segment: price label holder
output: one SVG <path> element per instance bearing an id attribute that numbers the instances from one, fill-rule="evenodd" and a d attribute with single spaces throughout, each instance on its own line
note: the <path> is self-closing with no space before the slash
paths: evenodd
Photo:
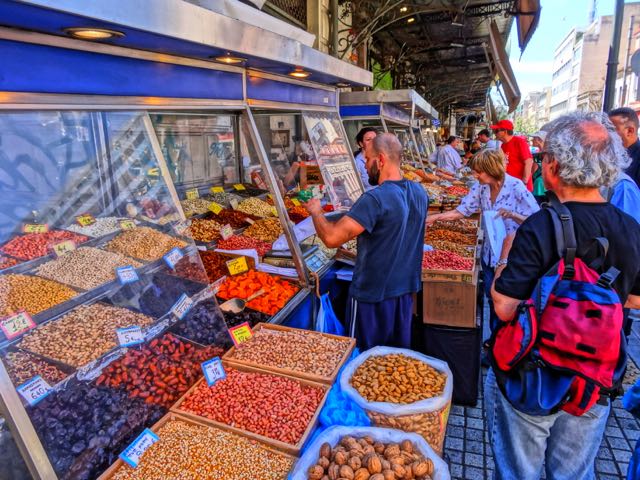
<path id="1" fill-rule="evenodd" d="M 232 228 L 228 223 L 221 228 L 220 233 L 223 240 L 226 240 L 230 238 L 233 234 L 234 233 Z"/>
<path id="2" fill-rule="evenodd" d="M 49 231 L 49 228 L 47 224 L 25 224 L 23 227 L 23 233 L 45 233 Z"/>
<path id="3" fill-rule="evenodd" d="M 144 453 L 147 449 L 159 440 L 159 438 L 154 432 L 147 428 L 118 456 L 118 457 L 135 469 L 137 467 Z"/>
<path id="4" fill-rule="evenodd" d="M 226 379 L 226 373 L 220 357 L 214 357 L 214 358 L 202 363 L 201 366 L 208 386 L 210 387 L 214 386 L 217 382 Z"/>
<path id="5" fill-rule="evenodd" d="M 233 210 L 237 210 L 239 205 L 238 200 L 234 198 L 231 198 L 229 201 L 231 206 Z"/>
<path id="6" fill-rule="evenodd" d="M 124 266 L 116 268 L 116 274 L 121 285 L 125 285 L 130 283 L 134 283 L 138 281 L 139 277 L 134 267 L 132 266 Z"/>
<path id="7" fill-rule="evenodd" d="M 171 269 L 175 269 L 176 264 L 181 260 L 184 256 L 182 252 L 179 247 L 174 247 L 173 249 L 163 256 L 164 261 Z"/>
<path id="8" fill-rule="evenodd" d="M 193 301 L 188 295 L 183 293 L 174 305 L 172 306 L 171 311 L 179 320 L 182 320 L 186 314 L 191 308 L 193 305 Z"/>
<path id="9" fill-rule="evenodd" d="M 245 186 L 242 184 L 235 184 L 234 183 L 233 188 L 238 191 L 242 191 L 246 190 Z"/>
<path id="10" fill-rule="evenodd" d="M 31 407 L 35 405 L 51 393 L 52 387 L 39 375 L 37 375 L 16 388 L 17 391 Z"/>
<path id="11" fill-rule="evenodd" d="M 213 202 L 209 205 L 208 209 L 212 212 L 217 215 L 218 214 L 223 210 L 223 207 L 219 204 L 215 202 Z"/>
<path id="12" fill-rule="evenodd" d="M 0 320 L 0 328 L 8 340 L 10 340 L 35 327 L 36 325 L 30 315 L 25 311 L 21 311 L 16 314 Z"/>
<path id="13" fill-rule="evenodd" d="M 294 205 L 297 206 L 301 206 L 301 202 L 296 198 L 292 198 L 291 200 Z"/>
<path id="14" fill-rule="evenodd" d="M 215 186 L 210 188 L 211 193 L 224 193 L 224 188 L 220 186 Z"/>
<path id="15" fill-rule="evenodd" d="M 71 240 L 68 240 L 55 244 L 52 248 L 55 255 L 58 258 L 76 249 L 76 244 Z"/>
<path id="16" fill-rule="evenodd" d="M 230 328 L 229 331 L 233 342 L 235 346 L 237 346 L 246 341 L 250 339 L 253 335 L 250 325 L 247 321 L 237 326 Z"/>
<path id="17" fill-rule="evenodd" d="M 122 220 L 119 222 L 121 230 L 130 230 L 136 228 L 136 225 L 134 221 L 126 219 L 127 220 Z"/>
<path id="18" fill-rule="evenodd" d="M 89 226 L 97 222 L 94 216 L 90 214 L 84 214 L 76 217 L 76 221 L 79 225 L 84 227 Z"/>
<path id="19" fill-rule="evenodd" d="M 197 188 L 194 188 L 186 190 L 185 194 L 187 199 L 190 200 L 196 199 L 199 198 L 199 192 Z"/>
<path id="20" fill-rule="evenodd" d="M 229 272 L 232 276 L 240 274 L 245 272 L 249 270 L 247 262 L 246 257 L 242 256 L 227 261 L 226 264 Z"/>
<path id="21" fill-rule="evenodd" d="M 139 344 L 144 342 L 144 335 L 140 326 L 131 326 L 129 327 L 116 329 L 116 332 L 120 346 L 123 347 L 127 347 Z"/>

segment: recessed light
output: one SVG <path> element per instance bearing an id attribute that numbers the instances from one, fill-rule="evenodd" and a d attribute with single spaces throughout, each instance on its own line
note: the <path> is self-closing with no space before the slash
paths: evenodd
<path id="1" fill-rule="evenodd" d="M 404 6 L 400 8 L 400 12 L 403 13 L 408 11 L 408 7 Z"/>
<path id="2" fill-rule="evenodd" d="M 414 22 L 415 21 L 415 17 L 411 17 L 407 19 L 407 23 L 409 23 L 409 24 Z"/>
<path id="3" fill-rule="evenodd" d="M 287 75 L 297 78 L 306 78 L 308 77 L 312 74 L 302 69 L 302 67 L 296 67 L 293 71 L 289 72 L 289 74 Z"/>
<path id="4" fill-rule="evenodd" d="M 120 38 L 125 36 L 124 33 L 118 31 L 99 28 L 79 27 L 65 28 L 64 32 L 75 38 L 85 40 L 102 40 L 112 38 Z"/>
<path id="5" fill-rule="evenodd" d="M 246 61 L 246 58 L 239 57 L 233 56 L 228 52 L 223 56 L 210 57 L 219 62 L 227 64 L 237 64 L 242 63 Z"/>

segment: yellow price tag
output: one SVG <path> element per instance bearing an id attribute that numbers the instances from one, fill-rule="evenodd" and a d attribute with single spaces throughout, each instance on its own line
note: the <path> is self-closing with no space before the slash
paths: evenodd
<path id="1" fill-rule="evenodd" d="M 199 198 L 199 193 L 198 189 L 194 188 L 192 189 L 190 189 L 186 190 L 185 194 L 187 199 L 191 200 Z"/>
<path id="2" fill-rule="evenodd" d="M 224 193 L 224 188 L 220 186 L 214 186 L 216 187 L 211 187 L 210 190 L 213 193 Z"/>
<path id="3" fill-rule="evenodd" d="M 217 215 L 218 214 L 223 210 L 223 208 L 220 204 L 213 202 L 209 205 L 208 209 L 212 212 Z"/>
<path id="4" fill-rule="evenodd" d="M 71 240 L 67 240 L 56 244 L 53 247 L 54 254 L 59 257 L 76 249 L 75 243 Z"/>
<path id="5" fill-rule="evenodd" d="M 95 223 L 96 223 L 96 219 L 90 214 L 86 214 L 78 216 L 76 218 L 77 223 L 82 226 L 89 226 Z"/>
<path id="6" fill-rule="evenodd" d="M 230 329 L 229 329 L 234 345 L 237 346 L 242 343 L 247 341 L 253 337 L 253 333 L 248 322 L 243 323 Z"/>
<path id="7" fill-rule="evenodd" d="M 301 204 L 301 202 L 296 198 L 292 198 L 291 200 L 294 205 L 296 206 L 300 206 Z"/>
<path id="8" fill-rule="evenodd" d="M 227 267 L 230 275 L 237 275 L 246 272 L 249 268 L 247 262 L 246 257 L 242 256 L 230 260 L 226 262 Z"/>
<path id="9" fill-rule="evenodd" d="M 0 328 L 8 340 L 12 339 L 24 332 L 34 328 L 36 324 L 28 313 L 24 311 L 22 311 L 14 315 L 6 318 L 0 321 Z"/>
<path id="10" fill-rule="evenodd" d="M 278 215 L 278 213 L 276 207 L 274 206 L 275 207 L 271 207 L 271 211 L 273 215 L 277 217 Z"/>
<path id="11" fill-rule="evenodd" d="M 272 194 L 268 193 L 266 196 L 268 197 L 266 198 L 272 199 L 273 199 L 273 198 Z"/>
<path id="12" fill-rule="evenodd" d="M 235 190 L 241 191 L 246 190 L 245 186 L 241 184 L 234 184 L 233 186 Z"/>
<path id="13" fill-rule="evenodd" d="M 120 226 L 122 230 L 128 230 L 136 228 L 136 225 L 134 221 L 132 220 L 121 220 L 120 222 Z"/>
<path id="14" fill-rule="evenodd" d="M 25 224 L 23 227 L 23 232 L 26 233 L 44 233 L 48 232 L 49 229 L 47 224 Z"/>

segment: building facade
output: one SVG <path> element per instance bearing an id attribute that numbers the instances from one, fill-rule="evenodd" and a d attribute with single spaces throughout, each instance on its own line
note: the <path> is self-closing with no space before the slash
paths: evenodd
<path id="1" fill-rule="evenodd" d="M 551 87 L 545 87 L 541 90 L 528 93 L 514 113 L 514 118 L 516 130 L 521 133 L 532 133 L 540 129 L 541 126 L 548 122 L 550 118 L 551 97 Z"/>

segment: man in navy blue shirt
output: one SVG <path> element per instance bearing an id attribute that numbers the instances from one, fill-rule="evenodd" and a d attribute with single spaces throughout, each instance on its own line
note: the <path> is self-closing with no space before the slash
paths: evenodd
<path id="1" fill-rule="evenodd" d="M 412 294 L 421 289 L 421 265 L 428 200 L 424 191 L 418 184 L 404 179 L 400 167 L 402 155 L 402 145 L 394 134 L 381 134 L 376 137 L 366 152 L 366 166 L 370 183 L 379 187 L 365 192 L 346 215 L 336 222 L 331 222 L 326 219 L 318 200 L 312 200 L 304 205 L 311 215 L 318 235 L 328 247 L 335 248 L 352 239 L 357 237 L 358 252 L 350 294 L 350 332 L 357 340 L 359 348 L 367 349 L 377 345 L 384 345 L 411 348 L 411 325 L 413 306 Z"/>
<path id="2" fill-rule="evenodd" d="M 631 177 L 640 188 L 640 141 L 638 137 L 638 130 L 640 125 L 638 117 L 636 113 L 633 109 L 626 107 L 620 107 L 609 112 L 609 117 L 621 139 L 625 148 L 632 161 L 625 173 Z"/>

